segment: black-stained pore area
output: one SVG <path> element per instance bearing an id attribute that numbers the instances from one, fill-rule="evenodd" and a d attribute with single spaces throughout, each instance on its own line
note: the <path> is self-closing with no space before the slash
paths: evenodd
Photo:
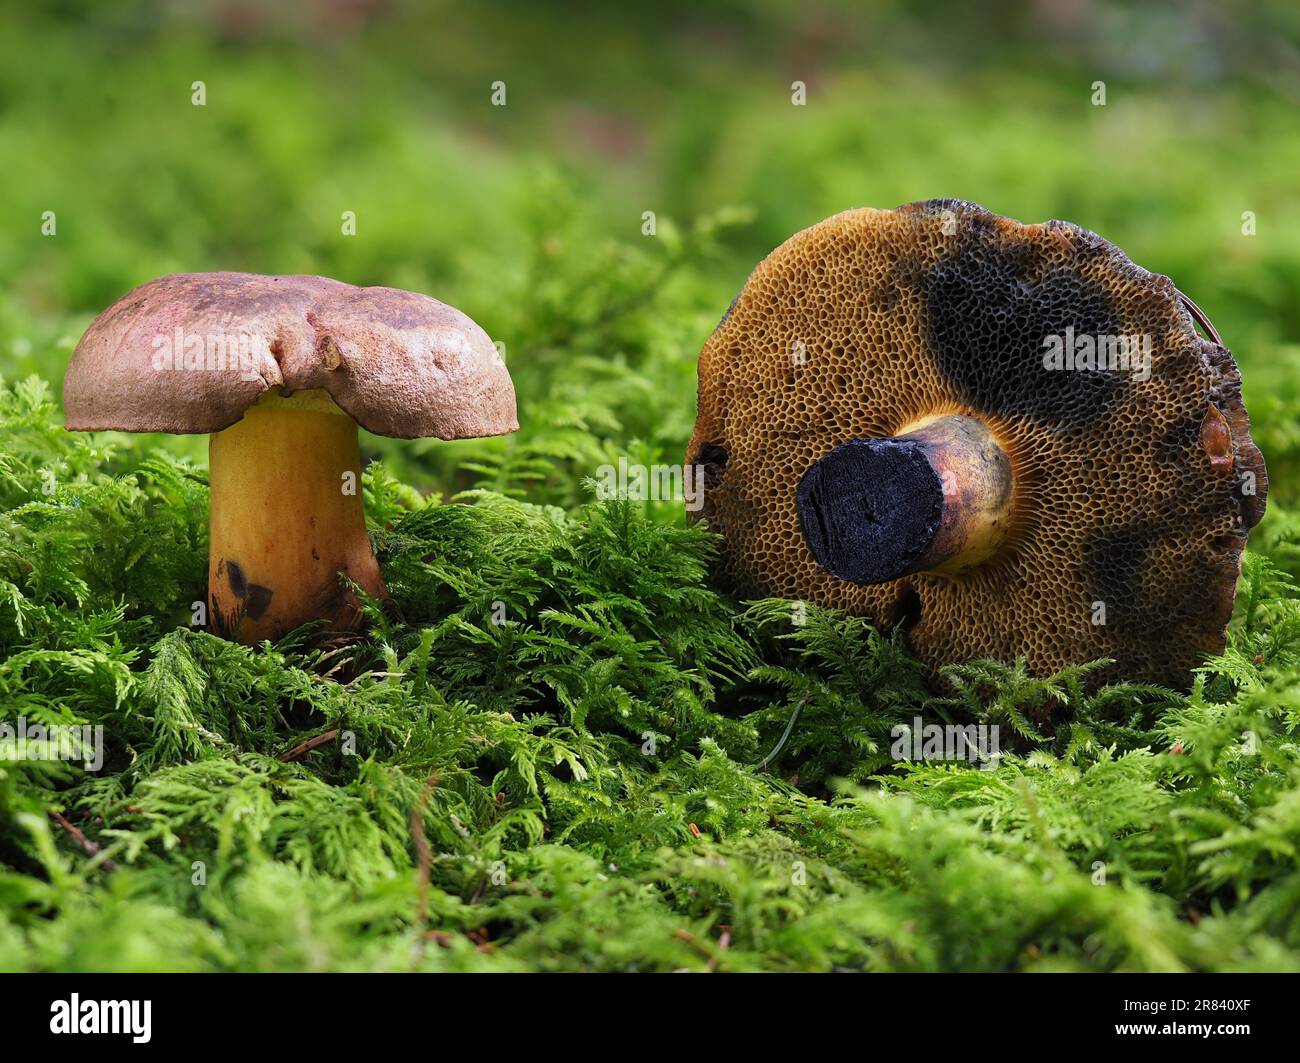
<path id="1" fill-rule="evenodd" d="M 1066 346 L 1071 338 L 1121 335 L 1122 322 L 1105 287 L 1068 269 L 1055 268 L 1039 274 L 1040 255 L 1031 245 L 1006 243 L 991 227 L 974 222 L 955 251 L 920 277 L 926 317 L 926 336 L 939 370 L 975 409 L 992 414 L 1026 417 L 1083 430 L 1102 418 L 1125 386 L 1123 369 L 1052 369 L 1044 366 L 1045 338 L 1058 335 Z"/>

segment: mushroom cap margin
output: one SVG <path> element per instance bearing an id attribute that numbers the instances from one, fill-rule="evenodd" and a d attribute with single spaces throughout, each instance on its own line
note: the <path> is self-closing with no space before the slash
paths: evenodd
<path id="1" fill-rule="evenodd" d="M 221 272 L 171 275 L 148 282 L 126 294 L 96 318 L 75 349 L 63 385 L 65 424 L 69 430 L 113 430 L 183 434 L 217 432 L 235 423 L 267 391 L 325 390 L 360 426 L 376 434 L 397 437 L 469 438 L 505 434 L 518 429 L 514 388 L 504 363 L 488 335 L 467 315 L 428 296 L 386 287 L 358 287 L 324 277 Z"/>

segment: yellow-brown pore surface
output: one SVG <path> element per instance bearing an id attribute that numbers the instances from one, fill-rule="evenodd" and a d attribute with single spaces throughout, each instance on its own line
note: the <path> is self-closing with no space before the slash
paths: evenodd
<path id="1" fill-rule="evenodd" d="M 212 625 L 219 633 L 246 643 L 278 638 L 304 623 L 324 619 L 332 629 L 348 630 L 361 618 L 358 599 L 338 578 L 342 572 L 373 597 L 386 594 L 366 528 L 360 483 L 361 467 L 356 424 L 322 391 L 313 389 L 285 399 L 270 394 L 248 410 L 241 421 L 210 437 L 211 517 L 209 595 Z"/>
<path id="2" fill-rule="evenodd" d="M 794 236 L 759 264 L 700 355 L 698 419 L 686 462 L 704 466 L 704 519 L 722 537 L 718 578 L 738 595 L 800 598 L 870 617 L 884 628 L 906 620 L 910 645 L 931 667 L 985 656 L 1010 662 L 1023 655 L 1038 675 L 1103 656 L 1116 660 L 1106 675 L 1184 686 L 1203 654 L 1221 649 L 1247 531 L 1262 515 L 1267 484 L 1262 457 L 1250 438 L 1237 369 L 1227 349 L 1199 336 L 1170 279 L 1148 273 L 1096 235 L 1064 222 L 1024 225 L 960 201 L 935 200 L 890 210 L 848 210 Z M 890 436 L 923 417 L 953 411 L 983 419 L 1012 458 L 1015 480 L 1013 532 L 993 559 L 955 576 L 924 573 L 865 587 L 836 579 L 818 566 L 799 531 L 794 491 L 806 469 L 846 439 Z M 1043 366 L 1046 336 L 1150 337 L 1150 378 L 1137 368 L 1054 370 Z"/>

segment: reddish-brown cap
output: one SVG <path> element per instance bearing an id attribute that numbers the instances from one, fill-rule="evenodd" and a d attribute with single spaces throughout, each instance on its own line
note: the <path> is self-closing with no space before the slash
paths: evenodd
<path id="1" fill-rule="evenodd" d="M 402 438 L 432 436 L 449 439 L 499 435 L 517 430 L 515 395 L 510 376 L 493 342 L 468 315 L 424 295 L 383 287 L 359 287 L 317 276 L 278 276 L 223 272 L 167 276 L 144 284 L 118 300 L 92 323 L 75 350 L 63 383 L 67 429 L 210 434 L 231 426 L 267 391 L 325 390 L 359 425 L 373 433 Z"/>

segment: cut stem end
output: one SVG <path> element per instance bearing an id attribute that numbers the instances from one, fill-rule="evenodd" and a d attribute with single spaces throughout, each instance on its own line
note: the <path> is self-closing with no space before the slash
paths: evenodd
<path id="1" fill-rule="evenodd" d="M 837 447 L 807 470 L 797 489 L 797 508 L 803 534 L 814 557 L 832 576 L 860 584 L 876 584 L 919 572 L 952 574 L 988 561 L 1007 538 L 1012 523 L 1014 486 L 1011 460 L 985 424 L 971 416 L 952 414 L 924 418 L 890 438 L 852 440 Z"/>

